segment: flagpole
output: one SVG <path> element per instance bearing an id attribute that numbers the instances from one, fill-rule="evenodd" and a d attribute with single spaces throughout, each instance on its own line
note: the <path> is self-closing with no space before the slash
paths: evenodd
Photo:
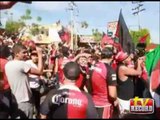
<path id="1" fill-rule="evenodd" d="M 73 51 L 73 22 L 72 24 L 73 20 L 73 8 L 71 11 L 71 48 Z"/>
<path id="2" fill-rule="evenodd" d="M 73 22 L 72 24 L 73 20 L 73 3 L 71 2 L 67 4 L 70 6 L 68 7 L 70 8 L 66 9 L 70 11 L 70 16 L 71 22 L 70 20 L 71 32 L 71 38 L 70 43 L 71 47 L 70 45 L 71 49 L 73 49 Z"/>
<path id="3" fill-rule="evenodd" d="M 70 10 L 71 14 L 71 48 L 73 51 L 74 47 L 74 43 L 73 36 L 73 32 L 77 31 L 75 29 L 75 19 L 74 21 L 75 17 L 73 13 L 75 10 L 75 8 L 78 6 L 73 2 L 71 1 L 69 4 L 69 9 L 67 10 Z M 76 41 L 75 40 L 75 42 L 76 42 Z"/>

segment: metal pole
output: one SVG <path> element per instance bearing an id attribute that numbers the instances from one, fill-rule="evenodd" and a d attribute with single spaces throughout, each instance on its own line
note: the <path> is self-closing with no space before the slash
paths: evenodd
<path id="1" fill-rule="evenodd" d="M 78 42 L 77 38 L 77 34 L 78 36 L 77 31 L 77 16 L 79 15 L 76 15 L 75 24 L 75 49 L 79 48 L 78 47 L 77 40 Z"/>
<path id="2" fill-rule="evenodd" d="M 77 47 L 77 36 L 75 37 L 75 39 L 73 39 L 74 38 L 74 34 L 77 35 L 76 31 L 77 31 L 75 26 L 75 15 L 74 15 L 75 7 L 77 7 L 77 5 L 74 2 L 71 2 L 69 3 L 69 9 L 68 10 L 70 10 L 71 13 L 71 41 L 70 42 L 71 42 L 71 49 L 73 49 Z M 74 42 L 75 42 L 75 45 L 74 45 Z M 74 40 L 76 40 L 74 41 Z"/>
<path id="3" fill-rule="evenodd" d="M 71 7 L 71 48 L 73 51 L 73 22 L 72 24 L 73 20 L 73 9 Z"/>
<path id="4" fill-rule="evenodd" d="M 143 6 L 143 4 L 139 4 L 142 2 L 137 3 L 137 2 L 135 3 L 139 5 L 137 7 L 132 9 L 133 10 L 138 10 L 134 12 L 133 15 L 136 15 L 137 13 L 138 19 L 138 29 L 140 30 L 141 29 L 140 22 L 140 14 L 139 16 L 140 12 L 141 12 L 145 10 L 144 8 L 142 9 L 139 8 Z"/>
<path id="5" fill-rule="evenodd" d="M 138 16 L 138 21 L 139 31 L 140 29 L 140 22 L 139 11 L 139 5 L 138 7 L 138 14 L 137 12 Z"/>
<path id="6" fill-rule="evenodd" d="M 75 41 L 75 49 L 79 48 L 78 47 L 77 42 L 77 28 L 76 27 L 77 27 L 75 23 L 75 28 L 76 28 L 75 31 L 75 36 L 76 34 Z"/>

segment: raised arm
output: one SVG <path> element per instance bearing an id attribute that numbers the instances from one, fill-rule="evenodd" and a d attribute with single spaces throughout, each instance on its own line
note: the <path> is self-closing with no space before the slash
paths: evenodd
<path id="1" fill-rule="evenodd" d="M 43 72 L 43 65 L 42 52 L 42 48 L 36 47 L 37 52 L 38 56 L 38 68 L 37 69 L 33 68 L 30 69 L 29 73 L 32 74 L 41 75 Z"/>

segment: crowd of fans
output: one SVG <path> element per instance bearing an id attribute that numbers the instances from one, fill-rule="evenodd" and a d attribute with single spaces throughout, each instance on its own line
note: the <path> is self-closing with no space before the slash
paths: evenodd
<path id="1" fill-rule="evenodd" d="M 0 39 L 0 111 L 0 118 L 30 118 L 28 119 L 39 118 L 43 119 L 50 118 L 115 118 L 160 118 L 156 109 L 153 114 L 143 115 L 131 114 L 129 105 L 131 100 L 136 96 L 140 98 L 152 98 L 149 88 L 149 78 L 145 66 L 145 58 L 144 54 L 138 56 L 134 53 L 128 54 L 118 47 L 116 42 L 112 42 L 112 44 L 106 42 L 103 46 L 97 44 L 88 48 L 80 47 L 75 50 L 70 49 L 69 44 L 63 43 L 59 43 L 57 47 L 54 43 L 45 45 L 36 45 L 33 40 L 24 41 L 11 39 L 6 41 L 3 36 Z M 42 96 L 46 97 L 42 100 Z"/>

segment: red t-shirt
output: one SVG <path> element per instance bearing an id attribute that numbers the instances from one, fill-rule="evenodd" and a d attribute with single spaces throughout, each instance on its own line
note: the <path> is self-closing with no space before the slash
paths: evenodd
<path id="1" fill-rule="evenodd" d="M 85 71 L 85 73 L 82 72 L 82 70 L 79 77 L 76 81 L 76 85 L 79 89 L 83 90 L 83 89 L 86 84 L 86 76 L 89 72 L 89 67 L 84 67 Z M 82 69 L 83 69 L 83 68 L 82 67 Z"/>
<path id="2" fill-rule="evenodd" d="M 2 79 L 2 85 L 3 83 L 2 87 L 2 90 L 5 90 L 10 88 L 7 78 L 5 71 L 5 66 L 8 61 L 5 59 L 0 58 L 0 71 L 3 73 L 1 75 L 3 76 L 0 78 L 0 82 Z"/>
<path id="3" fill-rule="evenodd" d="M 59 80 L 62 85 L 64 80 L 63 68 L 66 63 L 72 60 L 68 58 L 59 58 L 58 61 L 58 68 Z"/>
<path id="4" fill-rule="evenodd" d="M 79 88 L 83 87 L 82 86 L 84 77 L 82 73 L 81 73 L 79 77 L 76 81 L 76 86 Z"/>
<path id="5" fill-rule="evenodd" d="M 116 74 L 112 67 L 109 65 L 108 64 L 99 62 L 100 63 L 97 63 L 95 67 L 92 69 L 94 69 L 91 74 L 91 84 L 92 90 L 91 92 L 94 103 L 97 106 L 103 106 L 110 105 L 110 102 L 108 92 L 108 86 L 111 85 L 117 85 Z"/>

